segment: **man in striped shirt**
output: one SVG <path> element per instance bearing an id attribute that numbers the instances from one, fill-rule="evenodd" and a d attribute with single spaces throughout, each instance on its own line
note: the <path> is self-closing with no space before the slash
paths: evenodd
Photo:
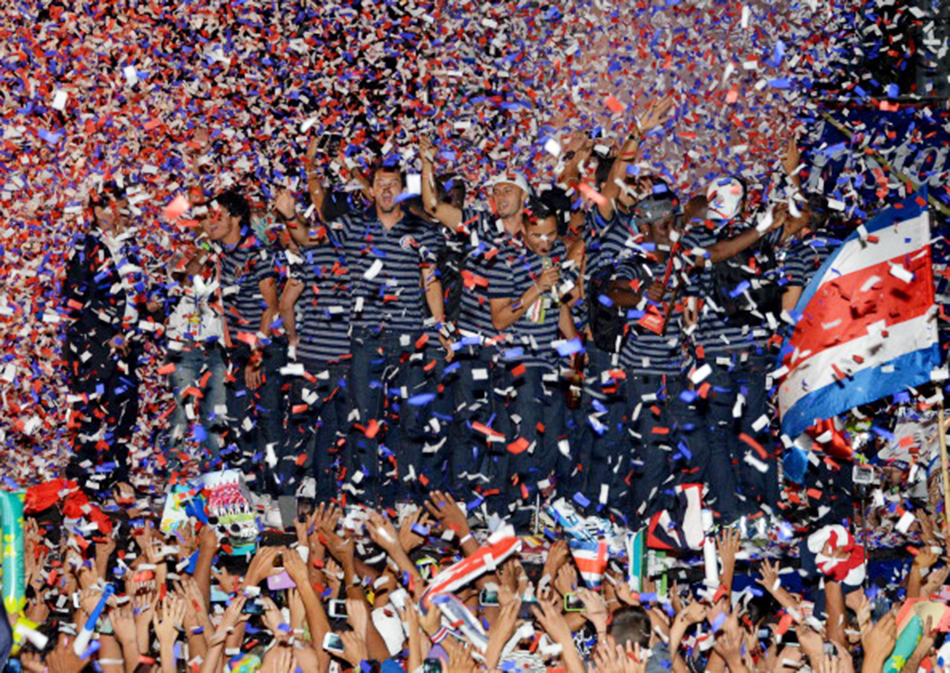
<path id="1" fill-rule="evenodd" d="M 671 503 L 673 468 L 677 456 L 689 460 L 689 451 L 684 442 L 685 434 L 693 428 L 692 414 L 681 396 L 685 386 L 684 371 L 688 365 L 680 316 L 674 313 L 675 258 L 672 254 L 671 234 L 678 219 L 678 200 L 666 184 L 657 180 L 655 184 L 664 186 L 636 204 L 636 217 L 645 234 L 644 254 L 627 260 L 617 268 L 610 297 L 615 304 L 627 309 L 629 332 L 620 351 L 620 361 L 625 374 L 626 408 L 630 434 L 637 449 L 638 474 L 628 492 L 631 507 L 626 510 L 636 514 L 631 523 L 634 527 Z M 622 474 L 629 473 L 630 455 L 624 457 Z"/>
<path id="2" fill-rule="evenodd" d="M 244 197 L 234 190 L 220 195 L 208 204 L 202 223 L 212 242 L 218 243 L 220 264 L 219 279 L 222 299 L 224 340 L 232 377 L 227 386 L 227 404 L 232 436 L 227 439 L 233 444 L 221 453 L 226 456 L 237 451 L 232 462 L 243 468 L 256 491 L 263 492 L 269 485 L 264 483 L 263 458 L 268 447 L 276 453 L 283 434 L 281 407 L 280 372 L 285 356 L 285 343 L 272 337 L 272 324 L 277 315 L 277 294 L 275 258 L 272 251 L 260 243 L 251 230 L 250 209 Z"/>
<path id="3" fill-rule="evenodd" d="M 530 509 L 538 496 L 546 496 L 553 490 L 564 427 L 563 399 L 560 394 L 560 358 L 572 354 L 558 349 L 560 336 L 569 341 L 578 337 L 569 304 L 571 292 L 578 291 L 579 264 L 576 258 L 569 258 L 565 244 L 558 238 L 556 217 L 539 202 L 534 201 L 528 206 L 523 247 L 509 246 L 502 254 L 509 271 L 507 278 L 499 278 L 489 286 L 493 327 L 507 336 L 498 367 L 505 366 L 502 383 L 508 391 L 508 407 L 512 426 L 508 436 L 507 503 L 514 525 L 526 525 L 530 520 Z"/>
<path id="4" fill-rule="evenodd" d="M 697 270 L 687 291 L 686 321 L 696 350 L 696 369 L 710 373 L 693 381 L 700 387 L 699 411 L 701 438 L 697 436 L 695 461 L 716 499 L 713 505 L 726 524 L 755 511 L 758 503 L 774 507 L 778 499 L 778 473 L 768 424 L 766 374 L 773 367 L 768 345 L 778 325 L 781 309 L 758 308 L 756 313 L 744 310 L 733 316 L 727 315 L 723 295 L 741 293 L 742 288 L 723 288 L 714 271 L 717 265 L 725 264 L 763 239 L 762 245 L 777 248 L 783 236 L 784 211 L 764 212 L 756 218 L 746 213 L 746 186 L 735 177 L 714 180 L 707 190 L 708 208 L 706 221 L 690 228 L 681 241 L 681 249 L 688 263 Z M 765 458 L 754 448 L 756 444 L 767 454 Z"/>
<path id="5" fill-rule="evenodd" d="M 530 190 L 524 177 L 513 171 L 501 173 L 490 183 L 492 211 L 463 208 L 438 198 L 434 172 L 435 149 L 428 138 L 420 140 L 423 207 L 464 245 L 462 275 L 464 284 L 454 345 L 454 390 L 455 412 L 451 474 L 454 478 L 452 488 L 458 494 L 468 486 L 493 493 L 493 486 L 506 477 L 504 439 L 508 430 L 506 408 L 497 391 L 500 387 L 496 365 L 500 335 L 492 323 L 490 296 L 492 286 L 504 281 L 509 272 L 502 259 L 510 241 L 519 239 L 522 234 L 524 205 Z M 493 498 L 489 498 L 488 506 L 497 512 Z M 475 427 L 487 428 L 479 432 Z"/>
<path id="6" fill-rule="evenodd" d="M 328 500 L 338 494 L 337 477 L 347 432 L 348 396 L 346 381 L 349 374 L 350 351 L 349 328 L 351 301 L 348 267 L 343 249 L 329 236 L 326 225 L 310 227 L 297 215 L 292 194 L 286 191 L 277 196 L 276 209 L 297 249 L 286 251 L 288 278 L 280 300 L 280 314 L 288 339 L 291 362 L 285 370 L 290 382 L 286 418 L 286 433 L 278 471 L 280 494 L 294 494 L 298 489 L 301 479 L 309 476 L 315 479 L 315 494 L 318 501 Z"/>
<path id="7" fill-rule="evenodd" d="M 426 369 L 423 301 L 428 303 L 433 322 L 443 324 L 444 316 L 441 284 L 435 272 L 435 232 L 427 225 L 404 210 L 400 202 L 405 199 L 405 178 L 398 166 L 382 164 L 375 171 L 370 184 L 374 205 L 363 211 L 348 214 L 331 225 L 331 235 L 341 241 L 348 265 L 352 300 L 351 333 L 352 361 L 348 385 L 355 424 L 347 452 L 344 489 L 365 503 L 393 505 L 396 498 L 423 500 L 426 465 L 434 459 L 422 452 L 433 431 L 430 421 L 431 402 L 435 394 L 434 382 Z"/>

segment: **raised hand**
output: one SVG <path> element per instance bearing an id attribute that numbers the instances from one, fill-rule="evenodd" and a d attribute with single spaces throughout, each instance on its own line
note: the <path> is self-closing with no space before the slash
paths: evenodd
<path id="1" fill-rule="evenodd" d="M 585 611 L 584 616 L 595 626 L 597 633 L 602 633 L 606 631 L 609 618 L 609 614 L 606 601 L 602 595 L 587 588 L 579 588 L 576 594 L 583 603 L 585 607 Z"/>
<path id="2" fill-rule="evenodd" d="M 663 123 L 673 107 L 674 102 L 673 95 L 670 93 L 651 103 L 644 114 L 639 120 L 639 125 L 641 133 L 646 133 Z"/>
<path id="3" fill-rule="evenodd" d="M 431 525 L 430 515 L 423 510 L 419 509 L 407 516 L 400 527 L 398 537 L 400 545 L 407 553 L 412 551 L 424 543 L 425 539 L 424 535 L 413 529 L 418 526 L 423 529 L 428 529 Z"/>
<path id="4" fill-rule="evenodd" d="M 468 525 L 465 513 L 461 510 L 450 494 L 439 491 L 433 491 L 429 496 L 429 500 L 425 504 L 427 510 L 439 523 L 443 531 L 452 530 L 460 539 L 471 533 Z"/>
<path id="5" fill-rule="evenodd" d="M 380 547 L 391 554 L 401 548 L 398 534 L 394 526 L 390 520 L 375 510 L 369 510 L 366 527 L 371 539 Z"/>
<path id="6" fill-rule="evenodd" d="M 286 219 L 294 217 L 296 210 L 296 204 L 293 194 L 287 189 L 282 189 L 276 198 L 274 206 L 278 213 Z"/>
<path id="7" fill-rule="evenodd" d="M 57 646 L 46 656 L 46 666 L 49 673 L 79 673 L 85 668 L 87 661 L 76 655 L 73 648 L 73 639 L 65 634 L 60 637 Z"/>
<path id="8" fill-rule="evenodd" d="M 344 649 L 342 657 L 355 667 L 359 667 L 360 663 L 369 658 L 367 645 L 363 636 L 359 635 L 353 631 L 350 631 L 339 634 L 342 640 Z"/>
<path id="9" fill-rule="evenodd" d="M 572 634 L 569 626 L 561 610 L 559 603 L 554 597 L 553 593 L 549 588 L 538 593 L 538 607 L 532 606 L 532 612 L 538 622 L 554 642 L 561 644 L 563 648 L 573 647 Z"/>
<path id="10" fill-rule="evenodd" d="M 793 133 L 789 140 L 782 157 L 782 166 L 785 172 L 789 177 L 793 176 L 800 163 L 800 152 L 798 145 L 796 134 Z"/>

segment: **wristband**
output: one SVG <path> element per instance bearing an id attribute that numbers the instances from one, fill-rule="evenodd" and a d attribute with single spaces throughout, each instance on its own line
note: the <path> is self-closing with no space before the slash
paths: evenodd
<path id="1" fill-rule="evenodd" d="M 446 639 L 451 631 L 445 626 L 441 626 L 439 630 L 429 638 L 433 644 L 437 644 L 441 642 Z"/>
<path id="2" fill-rule="evenodd" d="M 473 537 L 471 533 L 469 533 L 459 539 L 459 546 L 463 545 Z"/>
<path id="3" fill-rule="evenodd" d="M 98 662 L 101 665 L 124 665 L 124 659 L 99 659 Z"/>

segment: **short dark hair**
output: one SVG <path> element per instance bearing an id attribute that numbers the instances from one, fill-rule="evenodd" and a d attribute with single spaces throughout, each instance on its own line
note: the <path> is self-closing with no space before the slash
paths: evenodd
<path id="1" fill-rule="evenodd" d="M 530 196 L 526 202 L 524 210 L 524 217 L 526 225 L 536 225 L 541 221 L 551 217 L 555 217 L 556 212 L 543 201 L 539 198 L 535 196 Z"/>
<path id="2" fill-rule="evenodd" d="M 449 203 L 453 193 L 460 194 L 462 202 L 465 200 L 467 189 L 465 182 L 458 173 L 448 173 L 438 177 L 436 181 L 437 192 L 440 203 Z"/>
<path id="3" fill-rule="evenodd" d="M 244 196 L 237 189 L 230 189 L 214 197 L 213 201 L 226 210 L 232 216 L 240 217 L 242 227 L 250 228 L 251 224 L 251 211 L 248 203 Z"/>
<path id="4" fill-rule="evenodd" d="M 400 181 L 402 186 L 405 187 L 406 183 L 406 174 L 402 167 L 399 164 L 390 162 L 379 161 L 372 167 L 369 178 L 371 185 L 374 181 L 378 173 L 394 173 L 399 175 Z"/>
<path id="5" fill-rule="evenodd" d="M 606 157 L 599 159 L 595 175 L 595 179 L 597 183 L 597 187 L 600 188 L 607 182 L 615 162 L 615 157 Z"/>
<path id="6" fill-rule="evenodd" d="M 98 227 L 100 223 L 95 213 L 95 207 L 104 208 L 113 203 L 128 198 L 124 188 L 113 181 L 109 181 L 102 184 L 100 188 L 90 193 L 88 205 L 89 210 L 92 214 L 93 223 Z"/>
<path id="7" fill-rule="evenodd" d="M 651 623 L 645 609 L 641 607 L 627 607 L 616 611 L 613 616 L 609 629 L 609 633 L 614 639 L 617 644 L 624 647 L 629 643 L 637 644 L 641 647 L 648 647 L 651 633 Z"/>

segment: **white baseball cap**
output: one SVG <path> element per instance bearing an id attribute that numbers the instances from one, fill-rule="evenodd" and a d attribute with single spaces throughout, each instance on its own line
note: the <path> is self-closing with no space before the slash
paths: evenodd
<path id="1" fill-rule="evenodd" d="M 508 170 L 497 175 L 490 180 L 488 185 L 490 188 L 500 184 L 511 184 L 521 189 L 526 195 L 530 195 L 531 191 L 528 183 L 524 175 L 516 171 Z"/>

